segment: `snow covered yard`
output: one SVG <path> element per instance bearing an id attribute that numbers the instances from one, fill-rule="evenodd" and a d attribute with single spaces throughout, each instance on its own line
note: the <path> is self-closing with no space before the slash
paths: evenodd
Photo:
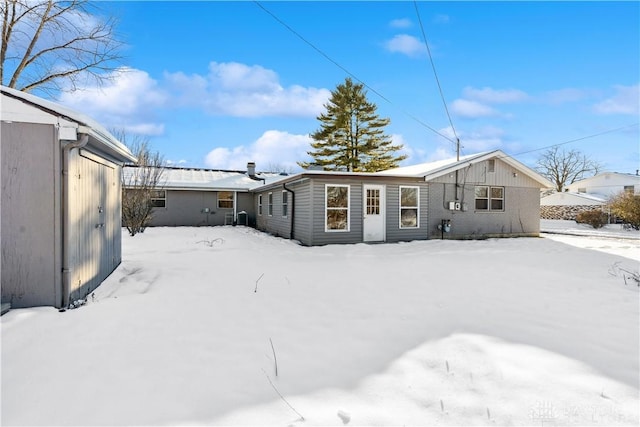
<path id="1" fill-rule="evenodd" d="M 308 248 L 243 227 L 153 228 L 133 238 L 123 237 L 124 262 L 81 308 L 61 313 L 52 308 L 13 310 L 2 317 L 2 425 L 385 425 L 639 425 L 639 288 L 610 273 L 614 267 L 637 271 L 640 241 L 618 242 L 615 254 L 577 247 L 594 243 L 553 241 L 566 236 L 475 241 L 427 241 L 396 244 L 331 246 Z"/>

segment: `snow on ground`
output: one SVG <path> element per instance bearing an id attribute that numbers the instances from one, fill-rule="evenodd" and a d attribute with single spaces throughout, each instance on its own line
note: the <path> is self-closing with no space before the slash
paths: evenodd
<path id="1" fill-rule="evenodd" d="M 85 306 L 59 314 L 54 308 L 15 309 L 1 317 L 2 347 L 1 425 L 278 425 L 282 426 L 409 425 L 639 425 L 639 403 L 639 288 L 612 274 L 612 266 L 638 271 L 636 240 L 614 254 L 577 247 L 549 238 L 492 239 L 483 241 L 429 241 L 374 245 L 336 245 L 308 248 L 243 227 L 152 228 L 134 237 L 124 236 L 122 265 L 98 288 Z"/>

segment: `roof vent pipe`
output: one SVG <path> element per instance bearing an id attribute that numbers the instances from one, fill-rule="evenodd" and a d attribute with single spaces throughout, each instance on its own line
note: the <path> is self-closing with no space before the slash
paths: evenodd
<path id="1" fill-rule="evenodd" d="M 247 165 L 247 173 L 249 177 L 254 178 L 256 173 L 255 172 L 255 163 L 253 162 L 248 162 Z"/>

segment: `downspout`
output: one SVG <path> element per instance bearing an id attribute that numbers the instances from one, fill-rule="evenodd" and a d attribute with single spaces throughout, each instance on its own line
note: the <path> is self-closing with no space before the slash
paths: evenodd
<path id="1" fill-rule="evenodd" d="M 71 247 L 71 223 L 70 212 L 71 208 L 69 167 L 71 150 L 84 147 L 88 143 L 89 137 L 87 134 L 78 134 L 81 138 L 77 141 L 67 143 L 63 148 L 63 161 L 62 176 L 63 180 L 62 189 L 63 196 L 62 245 L 62 291 L 60 305 L 60 309 L 63 310 L 69 306 L 69 293 L 71 286 L 70 245 Z"/>
<path id="2" fill-rule="evenodd" d="M 295 192 L 289 188 L 287 186 L 285 182 L 283 185 L 283 189 L 291 193 L 291 221 L 290 240 L 294 240 L 295 208 Z"/>

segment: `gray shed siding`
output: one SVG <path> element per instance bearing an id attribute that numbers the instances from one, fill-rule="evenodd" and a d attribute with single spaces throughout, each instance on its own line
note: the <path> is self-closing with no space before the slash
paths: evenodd
<path id="1" fill-rule="evenodd" d="M 443 219 L 451 220 L 451 233 L 445 233 L 445 238 L 473 238 L 484 237 L 537 236 L 540 228 L 539 219 L 540 185 L 531 178 L 513 169 L 507 164 L 496 158 L 494 172 L 488 172 L 488 162 L 481 162 L 458 172 L 460 186 L 458 192 L 458 201 L 466 206 L 467 211 L 452 211 L 448 209 L 448 202 L 456 201 L 455 188 L 455 173 L 430 181 L 429 231 L 431 238 L 441 238 L 441 231 L 436 228 Z M 504 211 L 475 211 L 475 189 L 476 185 L 504 187 Z"/>
<path id="2" fill-rule="evenodd" d="M 2 250 L 0 267 L 1 273 L 2 302 L 11 302 L 13 307 L 22 307 L 55 305 L 60 298 L 61 269 L 60 238 L 60 152 L 54 125 L 2 122 L 0 138 L 2 142 L 0 146 L 2 190 L 1 199 L 1 225 Z"/>

